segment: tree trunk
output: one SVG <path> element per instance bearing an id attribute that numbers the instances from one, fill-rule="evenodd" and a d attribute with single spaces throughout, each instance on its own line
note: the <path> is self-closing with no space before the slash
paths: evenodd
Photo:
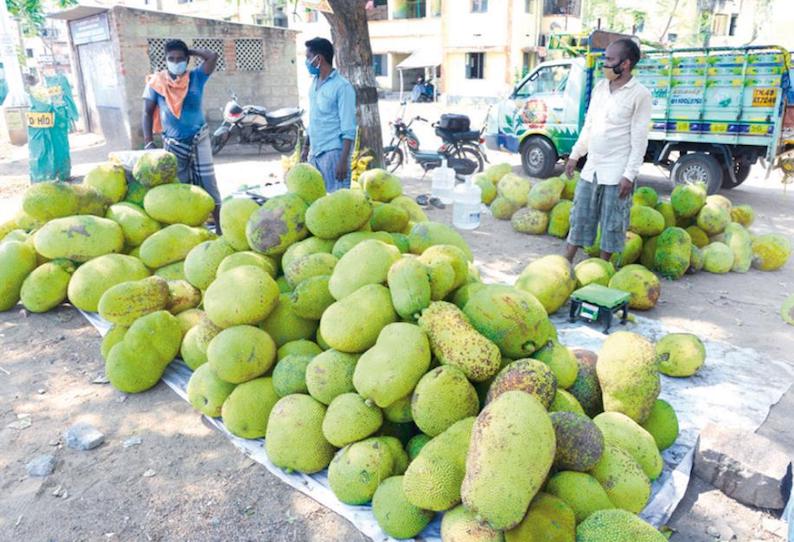
<path id="1" fill-rule="evenodd" d="M 666 38 L 672 22 L 677 10 L 680 0 L 675 0 L 674 4 L 672 8 L 668 17 L 667 22 L 658 40 L 661 43 L 666 43 Z"/>
<path id="2" fill-rule="evenodd" d="M 350 81 L 356 91 L 357 103 L 357 117 L 361 149 L 370 149 L 374 156 L 374 167 L 381 167 L 383 163 L 383 148 L 381 127 L 378 108 L 378 98 L 365 5 L 364 0 L 328 0 L 334 13 L 323 13 L 329 22 L 335 50 L 335 63 L 341 74 Z"/>

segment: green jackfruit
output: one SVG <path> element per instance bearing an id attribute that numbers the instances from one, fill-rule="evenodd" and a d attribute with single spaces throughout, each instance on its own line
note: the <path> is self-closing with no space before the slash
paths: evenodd
<path id="1" fill-rule="evenodd" d="M 390 450 L 394 463 L 393 475 L 403 475 L 408 466 L 409 462 L 408 455 L 401 440 L 393 436 L 381 436 L 375 437 Z"/>
<path id="2" fill-rule="evenodd" d="M 280 360 L 291 354 L 316 356 L 324 351 L 313 341 L 302 339 L 299 340 L 291 341 L 278 348 L 277 353 L 277 360 Z"/>
<path id="3" fill-rule="evenodd" d="M 323 421 L 322 428 L 326 440 L 335 446 L 341 448 L 349 444 L 362 440 L 376 432 L 381 426 L 383 422 L 382 410 L 373 404 L 368 404 L 363 397 L 355 393 L 346 393 L 335 397 L 328 407 Z"/>
<path id="4" fill-rule="evenodd" d="M 26 189 L 22 199 L 22 208 L 25 214 L 34 219 L 43 223 L 58 218 L 68 217 L 77 214 L 78 208 L 78 197 L 74 190 L 72 185 L 62 182 L 42 182 L 32 184 Z"/>
<path id="5" fill-rule="evenodd" d="M 469 382 L 462 371 L 452 366 L 441 366 L 432 370 L 420 379 L 413 393 L 411 401 L 411 412 L 413 420 L 422 432 L 432 437 L 440 434 L 456 422 L 464 418 L 477 415 L 479 411 L 479 402 L 476 390 Z"/>
<path id="6" fill-rule="evenodd" d="M 557 388 L 554 399 L 549 407 L 549 412 L 571 412 L 571 413 L 584 415 L 585 413 L 583 408 L 576 398 L 571 393 L 566 390 Z"/>
<path id="7" fill-rule="evenodd" d="M 408 423 L 413 421 L 411 410 L 411 395 L 408 395 L 400 399 L 383 409 L 384 418 L 389 421 L 396 423 Z"/>
<path id="8" fill-rule="evenodd" d="M 604 450 L 604 438 L 598 426 L 584 414 L 577 414 L 569 412 L 551 412 L 550 417 L 556 433 L 556 449 L 554 465 L 558 470 L 568 470 L 584 472 L 589 471 L 599 460 Z"/>
<path id="9" fill-rule="evenodd" d="M 723 232 L 730 222 L 730 214 L 724 207 L 714 204 L 706 204 L 700 210 L 697 217 L 697 226 L 704 231 L 707 235 L 712 236 L 717 235 Z"/>
<path id="10" fill-rule="evenodd" d="M 265 442 L 266 453 L 273 464 L 289 472 L 296 471 L 310 474 L 325 469 L 332 460 L 335 449 L 322 435 L 322 421 L 326 411 L 326 407 L 308 395 L 294 394 L 282 398 L 274 405 L 269 417 Z"/>
<path id="11" fill-rule="evenodd" d="M 185 258 L 183 267 L 186 280 L 200 290 L 206 290 L 216 277 L 217 270 L 221 262 L 228 256 L 234 253 L 234 248 L 222 237 L 217 239 L 203 242 L 192 248 Z"/>
<path id="12" fill-rule="evenodd" d="M 123 282 L 112 287 L 103 294 L 98 305 L 98 311 L 101 317 L 114 324 L 125 326 L 131 326 L 136 319 L 147 314 L 166 309 L 170 301 L 168 282 L 160 277 L 155 276 L 133 281 Z"/>
<path id="13" fill-rule="evenodd" d="M 183 332 L 183 337 L 191 329 L 199 324 L 202 320 L 206 318 L 204 311 L 197 308 L 190 308 L 175 315 L 179 321 Z"/>
<path id="14" fill-rule="evenodd" d="M 401 254 L 406 254 L 410 252 L 410 243 L 409 239 L 407 235 L 403 233 L 397 233 L 393 232 L 389 234 L 392 238 L 394 245 L 397 247 Z"/>
<path id="15" fill-rule="evenodd" d="M 253 265 L 261 268 L 275 279 L 278 268 L 278 263 L 273 257 L 265 256 L 251 251 L 235 252 L 227 256 L 221 261 L 216 270 L 216 275 L 220 274 L 233 268 L 245 265 Z M 225 234 L 223 239 L 226 239 Z"/>
<path id="16" fill-rule="evenodd" d="M 361 175 L 360 180 L 366 192 L 372 200 L 382 202 L 388 202 L 403 194 L 402 185 L 400 179 L 383 169 L 375 168 L 366 171 Z"/>
<path id="17" fill-rule="evenodd" d="M 94 167 L 86 174 L 83 180 L 83 184 L 92 188 L 104 197 L 109 203 L 114 204 L 123 200 L 127 191 L 127 185 L 124 168 L 119 165 L 108 162 Z"/>
<path id="18" fill-rule="evenodd" d="M 155 270 L 154 275 L 158 276 L 167 280 L 185 280 L 184 273 L 184 260 L 166 265 Z"/>
<path id="19" fill-rule="evenodd" d="M 338 262 L 337 258 L 330 254 L 322 252 L 310 254 L 291 260 L 288 266 L 284 267 L 284 274 L 288 283 L 293 288 L 303 281 L 316 276 L 331 276 Z"/>
<path id="20" fill-rule="evenodd" d="M 511 218 L 511 225 L 514 231 L 521 233 L 539 235 L 545 234 L 549 224 L 549 216 L 547 212 L 528 207 L 524 207 L 515 212 Z"/>
<path id="21" fill-rule="evenodd" d="M 726 226 L 724 234 L 725 244 L 731 248 L 734 256 L 733 265 L 730 271 L 744 273 L 750 269 L 752 260 L 752 242 L 749 234 L 741 224 L 731 223 Z"/>
<path id="22" fill-rule="evenodd" d="M 68 284 L 75 270 L 74 264 L 68 260 L 55 260 L 43 264 L 32 271 L 23 281 L 19 292 L 20 300 L 27 310 L 35 313 L 46 312 L 60 304 L 66 299 Z"/>
<path id="23" fill-rule="evenodd" d="M 293 262 L 311 254 L 323 253 L 330 254 L 335 242 L 332 240 L 321 239 L 316 237 L 310 237 L 293 244 L 286 250 L 281 259 L 281 265 L 283 269 L 289 268 Z"/>
<path id="24" fill-rule="evenodd" d="M 656 211 L 653 207 L 649 207 L 641 205 L 636 205 L 631 207 L 630 216 L 629 230 L 643 237 L 647 237 L 659 235 L 664 230 L 665 224 L 664 218 L 660 212 Z"/>
<path id="25" fill-rule="evenodd" d="M 110 348 L 105 365 L 105 374 L 113 387 L 125 393 L 138 393 L 148 390 L 157 384 L 164 373 L 165 365 L 161 361 L 156 351 L 146 349 L 142 351 L 137 351 L 123 340 Z"/>
<path id="26" fill-rule="evenodd" d="M 578 365 L 575 357 L 572 351 L 568 348 L 561 344 L 555 339 L 550 339 L 544 346 L 532 355 L 532 357 L 545 363 L 551 370 L 555 376 L 558 388 L 568 388 L 575 382 L 578 372 Z"/>
<path id="27" fill-rule="evenodd" d="M 397 205 L 406 211 L 409 215 L 411 222 L 424 222 L 428 221 L 428 218 L 421 206 L 418 205 L 412 198 L 405 196 L 399 196 L 389 201 L 393 205 Z"/>
<path id="28" fill-rule="evenodd" d="M 145 196 L 149 189 L 136 181 L 132 181 L 127 184 L 127 191 L 123 201 L 134 204 L 142 209 Z"/>
<path id="29" fill-rule="evenodd" d="M 412 461 L 417 457 L 421 450 L 432 438 L 422 433 L 421 433 L 411 438 L 406 445 L 406 450 L 408 454 L 410 462 Z"/>
<path id="30" fill-rule="evenodd" d="M 177 315 L 184 311 L 196 308 L 201 302 L 201 291 L 194 287 L 188 282 L 184 280 L 172 280 L 168 281 L 169 299 L 168 303 L 165 308 L 174 315 Z"/>
<path id="31" fill-rule="evenodd" d="M 199 226 L 205 222 L 208 216 L 215 207 L 215 203 L 211 196 L 202 188 L 195 185 L 179 183 L 175 183 L 154 187 L 147 192 L 144 199 L 144 209 L 149 216 L 158 221 L 167 224 L 184 224 L 190 226 Z"/>
<path id="32" fill-rule="evenodd" d="M 791 243 L 789 239 L 781 234 L 770 233 L 755 237 L 752 241 L 752 249 L 753 255 L 752 264 L 753 268 L 764 271 L 771 271 L 779 269 L 785 265 L 791 254 Z"/>
<path id="33" fill-rule="evenodd" d="M 499 220 L 511 220 L 512 216 L 522 207 L 518 204 L 504 197 L 498 196 L 491 202 L 490 209 L 492 216 Z"/>
<path id="34" fill-rule="evenodd" d="M 307 279 L 299 283 L 290 295 L 293 312 L 301 318 L 313 320 L 319 320 L 323 312 L 336 301 L 331 294 L 329 288 L 329 284 L 330 276 L 318 276 Z"/>
<path id="35" fill-rule="evenodd" d="M 668 376 L 677 377 L 688 377 L 694 375 L 704 363 L 706 358 L 706 352 L 705 345 L 696 335 L 688 333 L 670 333 L 661 338 L 656 344 L 655 350 L 658 357 L 659 372 Z"/>
<path id="36" fill-rule="evenodd" d="M 486 285 L 480 282 L 471 282 L 473 283 L 468 283 L 456 290 L 452 298 L 452 301 L 458 308 L 463 309 L 473 295 L 479 291 L 486 287 Z"/>
<path id="37" fill-rule="evenodd" d="M 459 421 L 422 447 L 417 457 L 410 463 L 403 479 L 403 490 L 408 501 L 419 508 L 436 511 L 448 510 L 461 501 L 461 484 L 466 473 L 466 460 L 475 418 L 472 417 Z"/>
<path id="38" fill-rule="evenodd" d="M 79 215 L 51 220 L 34 233 L 35 251 L 48 259 L 64 258 L 77 262 L 84 262 L 102 255 L 121 252 L 124 246 L 124 235 L 120 226 L 114 221 L 100 217 L 85 215 Z"/>
<path id="39" fill-rule="evenodd" d="M 69 282 L 67 293 L 70 303 L 77 308 L 89 312 L 96 312 L 102 295 L 113 286 L 126 281 L 143 279 L 151 274 L 144 264 L 137 258 L 131 256 L 118 254 L 109 254 L 94 259 L 78 267 Z"/>
<path id="40" fill-rule="evenodd" d="M 160 224 L 155 220 L 147 215 L 145 211 L 140 207 L 131 203 L 124 202 L 109 206 L 105 217 L 119 224 L 123 232 L 126 246 L 136 247 L 139 246 L 151 235 L 160 230 Z"/>
<path id="41" fill-rule="evenodd" d="M 466 474 L 461 487 L 461 494 L 464 506 L 494 528 L 504 530 L 513 528 L 524 518 L 530 503 L 541 488 L 552 465 L 555 454 L 555 433 L 550 419 L 543 405 L 532 395 L 519 391 L 508 391 L 489 402 L 478 417 L 473 429 L 471 442 L 466 459 Z M 527 446 L 526 442 L 532 442 L 533 446 Z"/>
<path id="42" fill-rule="evenodd" d="M 553 207 L 549 214 L 549 221 L 547 233 L 550 235 L 563 239 L 567 237 L 570 227 L 570 214 L 573 206 L 573 202 L 568 200 L 562 200 Z"/>
<path id="43" fill-rule="evenodd" d="M 328 471 L 328 482 L 331 489 L 339 500 L 345 504 L 356 505 L 366 504 L 371 500 L 381 482 L 392 475 L 394 470 L 394 459 L 388 446 L 377 438 L 372 438 L 349 445 L 338 452 L 330 463 Z"/>
<path id="44" fill-rule="evenodd" d="M 0 311 L 5 311 L 16 305 L 20 298 L 20 291 L 25 280 L 36 267 L 36 253 L 28 244 L 17 241 L 5 241 L 0 246 Z"/>
<path id="45" fill-rule="evenodd" d="M 307 205 L 300 197 L 294 194 L 288 193 L 267 200 L 260 208 L 250 215 L 246 228 L 246 235 L 249 245 L 255 251 L 267 255 L 276 255 L 283 254 L 290 245 L 307 237 L 309 233 L 306 226 Z"/>
<path id="46" fill-rule="evenodd" d="M 713 242 L 703 248 L 703 269 L 708 272 L 719 274 L 727 273 L 732 269 L 734 261 L 734 254 L 730 247 L 721 242 Z"/>
<path id="47" fill-rule="evenodd" d="M 698 272 L 702 270 L 704 265 L 704 258 L 703 251 L 695 246 L 693 246 L 691 250 L 690 259 L 690 265 L 687 273 L 694 273 Z"/>
<path id="48" fill-rule="evenodd" d="M 642 266 L 637 264 L 633 264 L 622 268 L 610 279 L 609 287 L 630 293 L 629 307 L 638 310 L 648 310 L 654 307 L 659 298 L 661 291 L 661 285 L 657 276 Z"/>
<path id="49" fill-rule="evenodd" d="M 701 209 L 705 204 L 707 195 L 705 187 L 700 184 L 678 184 L 671 193 L 671 203 L 677 217 L 686 218 L 696 217 Z"/>
<path id="50" fill-rule="evenodd" d="M 640 265 L 649 270 L 656 270 L 655 264 L 656 258 L 657 243 L 660 236 L 655 236 L 646 239 L 643 244 L 640 259 Z M 691 257 L 691 249 L 690 251 L 690 259 Z M 695 246 L 690 248 L 696 248 Z"/>
<path id="51" fill-rule="evenodd" d="M 550 178 L 534 185 L 529 192 L 527 202 L 529 207 L 543 211 L 550 211 L 559 201 L 566 184 L 561 178 Z"/>
<path id="52" fill-rule="evenodd" d="M 573 201 L 575 196 L 576 188 L 580 179 L 580 175 L 579 172 L 575 172 L 574 176 L 572 178 L 562 177 L 565 184 L 565 187 L 562 194 L 561 198 L 568 200 Z"/>
<path id="53" fill-rule="evenodd" d="M 272 277 L 260 268 L 253 266 L 240 266 L 220 274 L 209 286 L 204 295 L 204 308 L 211 321 L 216 325 L 222 328 L 244 324 L 256 324 L 266 319 L 274 310 L 279 303 L 278 288 Z M 234 304 L 229 302 L 235 300 Z"/>
<path id="54" fill-rule="evenodd" d="M 656 400 L 650 414 L 642 426 L 653 438 L 658 449 L 662 451 L 668 448 L 674 444 L 679 434 L 679 425 L 676 413 L 672 406 L 667 402 L 661 399 Z"/>
<path id="55" fill-rule="evenodd" d="M 381 231 L 398 233 L 404 231 L 409 222 L 410 217 L 404 209 L 398 206 L 390 204 L 377 205 L 373 210 L 372 216 L 370 220 L 370 224 L 373 232 Z"/>
<path id="56" fill-rule="evenodd" d="M 495 184 L 481 175 L 478 175 L 475 179 L 475 184 L 481 189 L 481 204 L 490 205 L 497 196 L 498 192 Z"/>
<path id="57" fill-rule="evenodd" d="M 692 244 L 690 236 L 684 229 L 676 227 L 666 228 L 657 238 L 654 263 L 654 267 L 663 277 L 675 280 L 680 279 L 686 272 L 690 265 Z"/>
<path id="58" fill-rule="evenodd" d="M 610 258 L 610 262 L 617 268 L 623 267 L 631 264 L 637 261 L 640 257 L 642 253 L 643 243 L 643 238 L 639 235 L 631 231 L 626 232 L 624 247 L 623 251 L 619 253 L 613 253 Z"/>
<path id="59" fill-rule="evenodd" d="M 543 257 L 528 264 L 519 276 L 515 284 L 516 288 L 528 292 L 536 297 L 545 308 L 548 314 L 553 314 L 565 303 L 575 287 L 576 281 L 570 262 L 562 256 L 553 255 Z"/>
<path id="60" fill-rule="evenodd" d="M 589 258 L 575 265 L 574 272 L 577 282 L 577 287 L 582 287 L 591 284 L 598 284 L 606 287 L 612 277 L 615 273 L 614 267 L 611 263 L 599 258 Z"/>
<path id="61" fill-rule="evenodd" d="M 208 240 L 211 236 L 208 230 L 201 228 L 196 228 L 181 224 L 173 224 L 162 229 L 149 236 L 141 245 L 140 258 L 149 268 L 154 269 L 176 262 L 184 260 L 193 247 L 204 241 Z"/>
<path id="62" fill-rule="evenodd" d="M 375 240 L 366 240 L 356 245 L 342 257 L 334 268 L 329 283 L 329 290 L 336 300 L 340 300 L 366 285 L 385 283 L 389 269 L 400 257 L 399 250 L 392 245 Z"/>
<path id="63" fill-rule="evenodd" d="M 210 321 L 205 315 L 196 326 L 193 327 L 185 333 L 180 350 L 180 356 L 188 367 L 194 371 L 199 367 L 207 362 L 207 351 L 210 341 L 222 330 Z"/>
<path id="64" fill-rule="evenodd" d="M 547 317 L 544 307 L 530 294 L 513 287 L 498 285 L 487 285 L 471 296 L 463 311 L 475 329 L 498 346 L 503 356 L 514 358 L 529 356 L 544 345 L 549 340 L 544 323 Z"/>
<path id="65" fill-rule="evenodd" d="M 519 207 L 522 207 L 526 205 L 532 185 L 531 180 L 512 173 L 508 173 L 499 180 L 496 187 L 498 195 L 509 200 Z"/>
<path id="66" fill-rule="evenodd" d="M 246 382 L 235 387 L 231 394 L 227 397 L 222 406 L 221 413 L 224 425 L 228 431 L 239 437 L 249 439 L 261 438 L 265 436 L 270 412 L 279 398 L 274 390 L 271 378 L 263 377 Z"/>
<path id="67" fill-rule="evenodd" d="M 324 312 L 320 322 L 320 331 L 325 341 L 333 348 L 342 352 L 357 353 L 364 352 L 374 345 L 382 329 L 387 325 L 397 320 L 397 316 L 392 306 L 389 290 L 384 286 L 377 284 L 370 284 L 359 289 L 341 300 L 334 303 Z M 406 393 L 402 393 L 397 397 L 402 397 Z"/>
<path id="68" fill-rule="evenodd" d="M 686 228 L 686 232 L 690 235 L 691 243 L 698 248 L 703 248 L 709 244 L 709 238 L 705 231 L 694 225 Z"/>
<path id="69" fill-rule="evenodd" d="M 128 329 L 127 327 L 113 325 L 102 338 L 100 352 L 104 360 L 107 360 L 110 351 L 114 346 L 122 341 Z"/>
<path id="70" fill-rule="evenodd" d="M 650 495 L 650 481 L 639 465 L 628 452 L 612 444 L 606 444 L 600 460 L 590 472 L 596 478 L 605 490 L 610 500 L 617 507 L 638 514 L 645 506 Z"/>
<path id="71" fill-rule="evenodd" d="M 124 338 L 124 343 L 128 344 L 133 352 L 155 351 L 159 360 L 164 367 L 170 363 L 178 354 L 182 340 L 182 329 L 178 319 L 165 310 L 151 313 L 138 318 L 129 328 Z"/>
<path id="72" fill-rule="evenodd" d="M 362 242 L 368 240 L 377 240 L 387 244 L 394 245 L 394 240 L 391 235 L 386 232 L 369 232 L 358 231 L 344 234 L 336 242 L 328 241 L 332 243 L 332 250 L 329 251 L 337 258 L 341 258 L 353 248 Z"/>
<path id="73" fill-rule="evenodd" d="M 754 222 L 755 214 L 751 206 L 747 205 L 740 205 L 736 206 L 733 206 L 730 211 L 731 221 L 738 223 L 747 228 Z"/>
<path id="74" fill-rule="evenodd" d="M 601 542 L 607 539 L 611 542 L 664 542 L 668 539 L 653 527 L 635 515 L 624 510 L 602 510 L 594 513 L 577 527 L 576 534 L 576 542 Z"/>
<path id="75" fill-rule="evenodd" d="M 310 355 L 290 354 L 279 360 L 272 372 L 274 388 L 277 394 L 281 397 L 296 393 L 306 394 L 309 390 L 306 381 L 306 372 L 308 367 L 314 356 Z"/>
<path id="76" fill-rule="evenodd" d="M 355 354 L 348 354 L 331 349 L 315 356 L 306 368 L 305 379 L 309 394 L 322 403 L 327 405 L 331 403 L 334 398 L 342 394 L 355 391 L 353 383 L 353 376 L 359 356 Z"/>
<path id="77" fill-rule="evenodd" d="M 564 501 L 550 494 L 541 492 L 533 499 L 523 520 L 515 527 L 505 533 L 505 542 L 523 542 L 527 540 L 544 540 L 550 542 L 567 542 L 575 539 L 576 521 L 574 512 Z"/>
<path id="78" fill-rule="evenodd" d="M 424 310 L 419 320 L 420 326 L 428 335 L 432 352 L 442 365 L 453 365 L 462 370 L 470 380 L 477 382 L 489 379 L 498 371 L 501 364 L 501 355 L 497 345 L 477 332 L 463 312 L 451 303 L 436 301 Z"/>
<path id="79" fill-rule="evenodd" d="M 286 175 L 285 181 L 288 191 L 296 194 L 304 200 L 308 206 L 318 199 L 326 195 L 326 187 L 321 173 L 313 166 L 307 163 L 298 163 L 289 170 Z"/>
<path id="80" fill-rule="evenodd" d="M 720 194 L 715 194 L 707 196 L 706 201 L 706 205 L 714 205 L 722 208 L 730 214 L 732 208 L 732 204 L 730 200 L 726 197 Z"/>
<path id="81" fill-rule="evenodd" d="M 658 193 L 653 188 L 644 186 L 635 189 L 633 196 L 633 204 L 637 206 L 643 206 L 655 208 L 658 202 Z"/>
<path id="82" fill-rule="evenodd" d="M 392 303 L 397 313 L 402 319 L 415 321 L 419 319 L 422 310 L 428 307 L 431 301 L 431 286 L 427 268 L 415 256 L 404 255 L 390 267 L 387 274 L 387 281 L 391 296 Z"/>
<path id="83" fill-rule="evenodd" d="M 136 162 L 133 168 L 133 177 L 139 183 L 148 188 L 154 187 L 159 185 L 177 182 L 177 161 L 175 155 L 165 150 L 151 150 L 144 153 Z"/>
<path id="84" fill-rule="evenodd" d="M 266 333 L 257 327 L 249 325 L 239 325 L 225 328 L 209 342 L 207 349 L 208 364 L 219 378 L 225 381 L 236 384 L 246 382 L 264 374 L 273 366 L 276 354 L 276 347 L 272 338 Z"/>
<path id="85" fill-rule="evenodd" d="M 369 221 L 372 211 L 372 207 L 363 191 L 343 189 L 327 195 L 313 202 L 306 212 L 306 226 L 313 235 L 325 239 L 335 239 L 346 233 L 356 231 Z"/>
<path id="86" fill-rule="evenodd" d="M 251 250 L 246 235 L 246 227 L 250 216 L 259 209 L 259 205 L 253 200 L 249 198 L 230 198 L 223 201 L 220 211 L 220 224 L 225 240 L 237 251 L 242 251 Z"/>
<path id="87" fill-rule="evenodd" d="M 393 323 L 383 327 L 374 346 L 367 350 L 358 361 L 353 377 L 353 383 L 359 394 L 383 408 L 387 407 L 402 398 L 411 393 L 430 366 L 431 353 L 428 338 L 419 326 L 407 323 Z"/>
<path id="88" fill-rule="evenodd" d="M 498 163 L 500 164 L 495 164 L 488 167 L 482 172 L 482 176 L 486 178 L 495 184 L 498 184 L 505 175 L 512 172 L 512 165 L 505 163 Z"/>
<path id="89" fill-rule="evenodd" d="M 411 253 L 419 255 L 433 245 L 453 245 L 462 250 L 468 261 L 473 261 L 473 255 L 467 243 L 457 231 L 448 225 L 435 222 L 425 222 L 415 224 L 412 228 L 409 234 L 410 249 Z"/>
<path id="90" fill-rule="evenodd" d="M 218 378 L 207 364 L 195 369 L 188 382 L 187 389 L 188 400 L 195 409 L 204 414 L 210 417 L 221 417 L 223 405 L 227 399 L 236 387 L 236 385 L 224 381 Z"/>
<path id="91" fill-rule="evenodd" d="M 654 207 L 657 211 L 661 213 L 664 218 L 665 222 L 665 228 L 676 226 L 676 221 L 675 212 L 672 205 L 669 201 L 660 201 Z"/>
<path id="92" fill-rule="evenodd" d="M 544 491 L 561 499 L 573 510 L 577 523 L 581 522 L 598 510 L 614 509 L 615 508 L 601 484 L 589 474 L 570 471 L 561 471 L 550 477 Z"/>
<path id="93" fill-rule="evenodd" d="M 600 430 L 606 443 L 614 445 L 626 451 L 641 467 L 650 480 L 655 480 L 661 474 L 663 467 L 663 460 L 657 448 L 655 440 L 649 433 L 633 420 L 620 412 L 605 412 L 595 417 L 593 421 Z"/>
<path id="94" fill-rule="evenodd" d="M 291 294 L 279 294 L 278 303 L 274 309 L 261 324 L 261 328 L 267 332 L 273 339 L 278 347 L 292 341 L 303 339 L 308 339 L 314 337 L 318 326 L 318 321 L 300 317 L 293 309 L 293 302 Z"/>
<path id="95" fill-rule="evenodd" d="M 426 266 L 431 290 L 431 299 L 435 301 L 446 298 L 456 289 L 466 283 L 469 277 L 468 264 L 465 253 L 459 248 L 453 245 L 441 244 L 428 247 L 417 260 Z"/>
<path id="96" fill-rule="evenodd" d="M 472 513 L 466 510 L 463 505 L 459 505 L 444 514 L 441 523 L 441 537 L 444 542 L 505 542 L 504 534 L 500 531 L 492 528 L 488 525 L 480 520 Z"/>
<path id="97" fill-rule="evenodd" d="M 403 491 L 403 476 L 393 476 L 380 483 L 372 498 L 372 512 L 381 529 L 389 536 L 400 539 L 412 538 L 420 533 L 436 515 L 431 511 L 423 510 L 413 505 L 407 500 Z"/>

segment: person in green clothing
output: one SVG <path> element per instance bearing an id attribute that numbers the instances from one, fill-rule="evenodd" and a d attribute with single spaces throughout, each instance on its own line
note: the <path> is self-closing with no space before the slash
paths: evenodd
<path id="1" fill-rule="evenodd" d="M 68 135 L 71 124 L 76 116 L 76 108 L 72 111 L 64 96 L 64 91 L 59 76 L 51 80 L 54 84 L 50 85 L 46 76 L 42 82 L 35 75 L 28 75 L 26 79 L 29 87 L 28 138 L 30 179 L 32 183 L 54 180 L 66 181 L 71 178 L 71 165 Z"/>
<path id="2" fill-rule="evenodd" d="M 5 76 L 4 65 L 0 61 L 0 105 L 2 105 L 5 99 L 9 92 L 8 85 Z"/>

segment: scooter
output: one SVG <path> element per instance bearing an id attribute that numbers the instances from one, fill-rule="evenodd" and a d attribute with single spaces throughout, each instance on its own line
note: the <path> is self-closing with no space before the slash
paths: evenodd
<path id="1" fill-rule="evenodd" d="M 232 135 L 237 135 L 240 144 L 247 144 L 258 145 L 260 152 L 263 145 L 268 144 L 282 154 L 292 152 L 295 148 L 304 130 L 302 119 L 303 110 L 299 108 L 284 108 L 273 111 L 269 111 L 264 107 L 253 105 L 240 106 L 236 95 L 233 91 L 230 98 L 223 110 L 223 122 L 214 132 L 211 141 L 213 154 L 220 152 L 230 139 Z"/>
<path id="2" fill-rule="evenodd" d="M 403 108 L 400 117 L 389 123 L 392 129 L 392 138 L 389 145 L 385 147 L 383 152 L 386 169 L 392 173 L 404 164 L 407 153 L 426 172 L 442 165 L 442 161 L 446 158 L 448 167 L 452 168 L 458 176 L 467 175 L 482 171 L 487 158 L 481 148 L 482 140 L 482 132 L 468 130 L 468 117 L 461 115 L 442 115 L 441 122 L 431 124 L 435 129 L 435 133 L 441 138 L 443 143 L 437 151 L 420 150 L 420 141 L 411 127 L 415 121 L 431 123 L 419 115 L 406 122 L 402 120 L 405 110 L 406 102 L 402 102 Z"/>

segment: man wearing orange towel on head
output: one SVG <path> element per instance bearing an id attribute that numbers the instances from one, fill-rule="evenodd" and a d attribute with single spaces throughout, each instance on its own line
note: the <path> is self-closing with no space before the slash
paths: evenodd
<path id="1" fill-rule="evenodd" d="M 217 231 L 219 227 L 220 195 L 216 184 L 209 133 L 202 108 L 202 98 L 205 84 L 215 69 L 218 57 L 217 53 L 206 50 L 190 50 L 182 40 L 169 40 L 165 45 L 166 69 L 149 76 L 143 95 L 143 130 L 145 149 L 154 149 L 153 132 L 161 133 L 165 149 L 176 156 L 178 165 L 178 176 L 181 182 L 200 186 L 212 196 L 216 204 L 213 214 Z M 200 66 L 188 71 L 187 67 L 190 55 L 204 60 Z"/>

